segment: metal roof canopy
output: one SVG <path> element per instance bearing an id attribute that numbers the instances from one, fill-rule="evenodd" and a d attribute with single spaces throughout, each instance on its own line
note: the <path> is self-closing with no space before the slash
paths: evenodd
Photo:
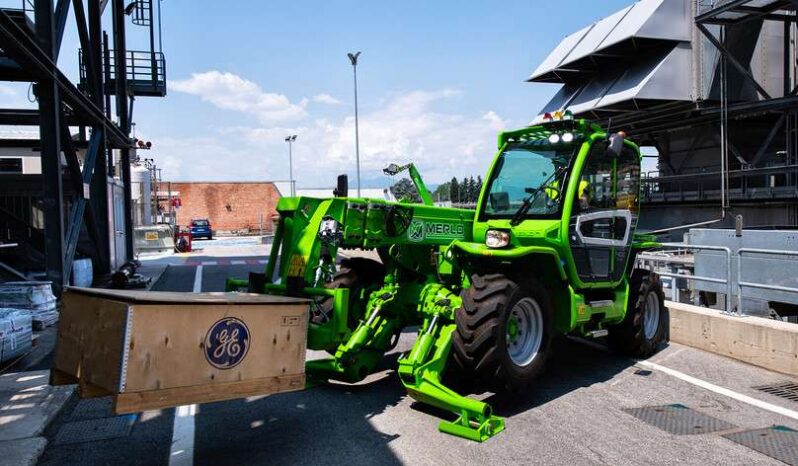
<path id="1" fill-rule="evenodd" d="M 618 112 L 628 112 L 662 104 L 666 102 L 679 101 L 689 102 L 693 100 L 689 81 L 681 78 L 691 70 L 691 50 L 689 44 L 678 44 L 670 50 L 654 54 L 627 67 L 613 67 L 589 80 L 565 85 L 543 109 L 541 114 L 567 108 L 575 114 L 590 113 L 595 119 Z"/>
<path id="2" fill-rule="evenodd" d="M 581 79 L 587 74 L 592 74 L 602 70 L 603 65 L 615 64 L 624 59 L 633 60 L 642 55 L 670 48 L 677 42 L 687 42 L 691 41 L 690 0 L 642 0 L 566 37 L 533 72 L 528 81 L 539 82 L 565 83 Z"/>
<path id="3" fill-rule="evenodd" d="M 695 19 L 696 23 L 701 24 L 733 25 L 756 19 L 760 19 L 782 21 L 794 21 L 794 17 L 783 14 L 784 10 L 795 10 L 798 6 L 798 1 L 794 0 L 730 0 L 697 16 Z"/>

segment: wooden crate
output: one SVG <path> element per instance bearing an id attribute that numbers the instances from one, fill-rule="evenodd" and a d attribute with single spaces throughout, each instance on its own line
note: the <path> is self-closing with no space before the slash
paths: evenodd
<path id="1" fill-rule="evenodd" d="M 52 385 L 78 383 L 82 397 L 114 395 L 114 410 L 118 414 L 304 389 L 305 380 L 304 369 L 307 333 L 307 300 L 240 293 L 191 293 L 105 290 L 78 288 L 68 288 L 63 298 L 55 357 L 51 380 Z"/>

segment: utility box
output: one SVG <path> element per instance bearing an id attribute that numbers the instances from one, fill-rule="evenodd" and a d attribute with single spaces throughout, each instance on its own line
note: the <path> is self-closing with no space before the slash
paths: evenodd
<path id="1" fill-rule="evenodd" d="M 305 384 L 304 368 L 307 333 L 308 300 L 239 293 L 193 293 L 103 290 L 83 288 L 68 288 L 63 297 L 57 344 L 51 379 L 53 385 L 78 383 L 82 397 L 114 395 L 114 412 L 119 414 L 290 391 L 302 390 Z"/>

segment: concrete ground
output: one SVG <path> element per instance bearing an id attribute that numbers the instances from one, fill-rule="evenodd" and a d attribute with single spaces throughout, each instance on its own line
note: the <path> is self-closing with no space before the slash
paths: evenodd
<path id="1" fill-rule="evenodd" d="M 753 386 L 797 380 L 725 358 L 673 343 L 646 362 L 612 356 L 594 342 L 562 341 L 546 373 L 528 391 L 510 396 L 475 394 L 493 404 L 497 414 L 506 418 L 507 430 L 481 445 L 438 432 L 437 424 L 450 416 L 414 402 L 405 393 L 393 368 L 399 353 L 410 349 L 416 336 L 412 330 L 403 334 L 396 349 L 387 356 L 382 369 L 357 385 L 334 384 L 301 392 L 145 412 L 130 420 L 130 425 L 114 438 L 93 441 L 90 429 L 73 441 L 59 441 L 64 431 L 86 416 L 101 419 L 111 417 L 110 405 L 72 401 L 45 433 L 49 442 L 39 464 L 272 464 L 277 465 L 364 464 L 551 464 L 762 465 L 783 463 L 721 436 L 728 433 L 777 425 L 798 429 L 798 403 L 755 390 Z M 169 266 L 154 289 L 220 291 L 227 275 L 245 276 L 249 270 L 262 270 L 262 264 L 247 262 L 264 257 L 231 254 L 229 264 L 206 252 L 200 263 Z M 630 414 L 623 409 L 679 404 L 727 423 L 720 432 L 673 435 Z M 789 462 L 798 465 L 798 443 L 794 444 Z"/>

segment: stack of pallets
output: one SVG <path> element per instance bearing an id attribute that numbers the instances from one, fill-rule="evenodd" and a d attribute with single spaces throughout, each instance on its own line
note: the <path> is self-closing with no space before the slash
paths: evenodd
<path id="1" fill-rule="evenodd" d="M 32 319 L 31 315 L 21 310 L 4 308 L 0 308 L 0 363 L 6 362 L 27 354 L 32 348 Z"/>
<path id="2" fill-rule="evenodd" d="M 52 283 L 48 281 L 31 282 L 8 282 L 0 285 L 0 308 L 8 308 L 22 311 L 30 315 L 35 330 L 41 330 L 58 322 L 59 315 L 58 311 L 57 300 L 52 291 Z"/>

